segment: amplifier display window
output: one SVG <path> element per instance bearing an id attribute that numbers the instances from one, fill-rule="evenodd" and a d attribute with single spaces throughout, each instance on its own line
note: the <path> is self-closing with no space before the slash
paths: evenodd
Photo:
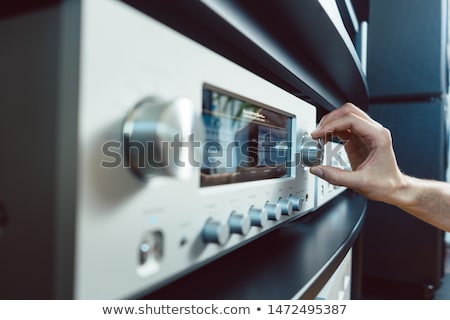
<path id="1" fill-rule="evenodd" d="M 201 171 L 201 183 L 202 187 L 291 176 L 291 161 L 292 129 L 293 115 L 211 86 L 205 85 L 203 89 L 203 96 L 202 117 L 205 128 L 205 139 L 203 147 L 203 157 Z"/>

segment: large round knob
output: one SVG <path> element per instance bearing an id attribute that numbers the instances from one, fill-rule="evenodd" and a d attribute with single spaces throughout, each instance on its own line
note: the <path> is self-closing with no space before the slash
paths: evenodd
<path id="1" fill-rule="evenodd" d="M 246 215 L 242 215 L 237 213 L 233 211 L 230 216 L 228 220 L 229 225 L 231 233 L 234 233 L 242 235 L 247 235 L 250 229 L 251 225 L 251 221 L 250 216 Z"/>
<path id="2" fill-rule="evenodd" d="M 202 232 L 202 238 L 205 243 L 215 243 L 220 245 L 224 245 L 228 241 L 230 234 L 230 227 L 226 224 L 222 224 L 219 222 L 212 219 L 209 219 L 204 226 Z"/>
<path id="3" fill-rule="evenodd" d="M 267 211 L 269 220 L 276 221 L 277 221 L 281 218 L 282 210 L 281 205 L 278 203 L 273 203 L 267 202 L 264 207 Z"/>
<path id="4" fill-rule="evenodd" d="M 267 224 L 268 220 L 268 214 L 267 210 L 257 208 L 253 206 L 249 209 L 250 222 L 251 220 L 251 226 L 261 227 L 261 228 L 265 226 Z"/>
<path id="5" fill-rule="evenodd" d="M 323 160 L 324 154 L 324 148 L 323 143 L 321 139 L 313 139 L 309 134 L 305 133 L 298 139 L 299 143 L 297 149 L 300 155 L 302 165 L 308 167 L 316 166 L 321 164 Z"/>
<path id="6" fill-rule="evenodd" d="M 195 153 L 200 148 L 195 148 L 202 139 L 202 124 L 191 101 L 186 98 L 180 98 L 170 101 L 163 101 L 155 97 L 150 97 L 140 101 L 127 116 L 123 127 L 124 145 L 124 155 L 126 163 L 139 177 L 146 178 L 156 175 L 174 177 L 181 180 L 188 180 L 193 174 L 196 158 Z"/>

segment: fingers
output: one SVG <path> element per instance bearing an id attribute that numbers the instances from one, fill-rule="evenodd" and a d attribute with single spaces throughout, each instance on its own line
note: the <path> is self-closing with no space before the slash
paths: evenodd
<path id="1" fill-rule="evenodd" d="M 361 117 L 354 113 L 349 113 L 337 118 L 336 118 L 323 124 L 316 128 L 317 129 L 310 134 L 314 138 L 320 138 L 327 137 L 331 134 L 337 135 L 342 137 L 346 136 L 348 137 L 350 133 L 355 135 L 368 142 L 375 140 L 380 133 L 382 127 L 373 123 L 369 120 Z"/>
<path id="2" fill-rule="evenodd" d="M 331 112 L 323 117 L 322 120 L 326 121 L 330 121 L 336 118 L 338 118 L 344 115 L 352 113 L 357 115 L 362 118 L 368 120 L 372 120 L 366 113 L 359 108 L 354 105 L 355 104 L 349 103 L 345 103 L 344 105 L 337 109 Z"/>
<path id="3" fill-rule="evenodd" d="M 311 173 L 321 178 L 334 185 L 338 185 L 347 187 L 355 190 L 358 184 L 359 180 L 358 176 L 351 171 L 347 171 L 339 168 L 328 166 L 319 166 L 317 167 L 312 167 L 310 170 Z"/>
<path id="4" fill-rule="evenodd" d="M 371 118 L 363 111 L 354 105 L 350 103 L 345 103 L 342 107 L 331 112 L 323 117 L 320 122 L 316 130 L 310 134 L 315 138 L 323 138 L 328 139 L 330 134 L 334 134 L 338 136 L 341 140 L 349 136 L 351 133 L 350 131 L 351 127 L 358 128 L 361 122 L 364 126 L 368 125 L 373 128 L 381 128 L 382 126 L 377 122 Z M 341 118 L 345 118 L 351 122 L 347 122 L 348 126 L 347 128 L 335 125 L 335 122 Z"/>
<path id="5" fill-rule="evenodd" d="M 386 195 L 385 189 L 389 187 L 389 182 L 385 181 L 390 177 L 401 175 L 400 171 L 397 166 L 392 146 L 392 139 L 389 130 L 383 127 L 361 110 L 350 104 L 346 104 L 340 108 L 331 112 L 323 117 L 315 131 L 311 132 L 311 136 L 316 139 L 321 138 L 329 139 L 333 135 L 338 137 L 342 140 L 347 140 L 345 147 L 349 159 L 352 165 L 353 171 L 346 171 L 339 168 L 328 166 L 311 167 L 310 172 L 315 175 L 334 185 L 340 185 L 350 188 L 371 199 L 383 199 Z"/>

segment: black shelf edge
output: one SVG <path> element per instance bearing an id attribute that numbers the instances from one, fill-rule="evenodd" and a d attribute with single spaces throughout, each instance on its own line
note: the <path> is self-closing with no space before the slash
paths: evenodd
<path id="1" fill-rule="evenodd" d="M 318 1 L 279 1 L 275 7 L 271 1 L 248 2 L 244 1 L 220 1 L 215 4 L 226 8 L 233 16 L 233 21 L 214 10 L 204 2 L 195 0 L 175 0 L 159 1 L 123 0 L 127 4 L 165 24 L 171 28 L 225 57 L 298 97 L 327 110 L 332 110 L 349 101 L 364 109 L 368 107 L 368 91 L 365 77 L 355 50 L 352 47 L 351 39 L 344 39 Z M 256 33 L 247 27 L 249 22 L 257 25 Z M 269 6 L 270 17 L 261 16 Z M 263 34 L 264 42 L 258 41 Z M 302 19 L 298 16 L 300 11 Z"/>

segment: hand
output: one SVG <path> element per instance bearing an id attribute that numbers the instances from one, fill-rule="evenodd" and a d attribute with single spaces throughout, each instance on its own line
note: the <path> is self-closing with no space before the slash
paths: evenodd
<path id="1" fill-rule="evenodd" d="M 397 201 L 393 196 L 396 190 L 402 187 L 405 183 L 403 174 L 399 170 L 393 149 L 390 131 L 371 118 L 360 109 L 350 103 L 346 103 L 342 107 L 331 112 L 323 117 L 315 131 L 310 134 L 314 138 L 322 138 L 328 141 L 332 136 L 336 136 L 343 142 L 352 167 L 352 171 L 347 171 L 329 166 L 322 166 L 310 168 L 312 173 L 333 184 L 345 186 L 356 191 L 370 199 L 390 203 Z"/>

